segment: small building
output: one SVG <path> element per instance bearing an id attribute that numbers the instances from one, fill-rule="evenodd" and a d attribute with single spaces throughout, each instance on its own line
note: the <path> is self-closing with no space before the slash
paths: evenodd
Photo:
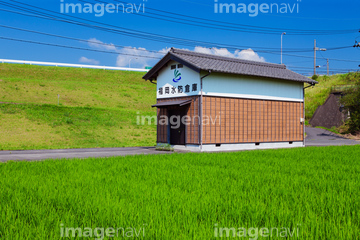
<path id="1" fill-rule="evenodd" d="M 152 106 L 157 108 L 157 144 L 170 143 L 174 148 L 193 151 L 214 151 L 274 148 L 301 147 L 305 145 L 304 138 L 304 84 L 314 85 L 318 82 L 286 69 L 285 65 L 251 61 L 200 53 L 172 48 L 143 78 L 152 81 L 156 81 L 157 87 L 157 104 Z"/>

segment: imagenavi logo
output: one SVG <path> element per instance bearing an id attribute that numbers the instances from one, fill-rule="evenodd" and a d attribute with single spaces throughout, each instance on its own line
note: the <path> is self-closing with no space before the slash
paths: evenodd
<path id="1" fill-rule="evenodd" d="M 271 14 L 276 13 L 285 14 L 289 13 L 290 14 L 296 13 L 297 15 L 300 11 L 300 6 L 301 0 L 291 0 L 294 2 L 292 3 L 247 3 L 249 4 L 241 3 L 236 3 L 220 2 L 223 0 L 214 0 L 214 13 L 229 13 L 236 14 L 234 13 L 243 14 L 247 14 L 251 17 L 257 17 L 260 13 L 265 14 Z"/>
<path id="2" fill-rule="evenodd" d="M 148 0 L 143 0 L 139 4 L 133 3 L 106 3 L 108 4 L 100 3 L 68 3 L 64 0 L 60 0 L 60 13 L 69 14 L 93 14 L 97 17 L 103 17 L 106 13 L 111 14 L 117 13 L 116 14 L 122 13 L 133 14 L 145 13 L 145 4 Z"/>

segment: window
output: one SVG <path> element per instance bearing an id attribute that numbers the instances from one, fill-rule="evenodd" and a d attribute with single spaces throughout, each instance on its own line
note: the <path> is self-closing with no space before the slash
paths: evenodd
<path id="1" fill-rule="evenodd" d="M 183 68 L 183 64 L 178 64 L 178 68 Z"/>
<path id="2" fill-rule="evenodd" d="M 171 65 L 171 70 L 176 69 L 176 65 Z"/>

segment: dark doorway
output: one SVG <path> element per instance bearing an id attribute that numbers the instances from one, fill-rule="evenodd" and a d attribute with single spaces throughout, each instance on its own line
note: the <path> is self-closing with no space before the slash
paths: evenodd
<path id="1" fill-rule="evenodd" d="M 170 139 L 170 144 L 175 145 L 185 145 L 186 131 L 186 127 L 182 120 L 184 116 L 186 116 L 187 111 L 187 107 L 177 107 L 175 108 L 170 108 L 168 109 L 169 117 Z"/>

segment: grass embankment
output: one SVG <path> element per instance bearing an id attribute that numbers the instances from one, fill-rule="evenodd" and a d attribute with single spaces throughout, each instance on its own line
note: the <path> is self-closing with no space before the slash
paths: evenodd
<path id="1" fill-rule="evenodd" d="M 215 239 L 215 232 L 220 233 L 220 228 L 279 228 L 279 232 L 285 231 L 281 228 L 300 229 L 295 234 L 294 239 L 357 239 L 360 234 L 360 164 L 358 160 L 360 153 L 360 146 L 344 146 L 340 147 L 308 148 L 256 151 L 235 153 L 154 155 L 74 160 L 68 160 L 33 162 L 10 162 L 0 164 L 0 238 L 9 239 L 59 239 L 61 227 L 86 228 L 111 228 L 130 227 L 138 229 L 145 227 L 145 239 Z M 272 239 L 285 239 L 277 236 L 274 230 Z"/>
<path id="2" fill-rule="evenodd" d="M 117 147 L 154 145 L 156 140 L 156 126 L 137 126 L 136 121 L 137 114 L 155 116 L 155 110 L 149 107 L 156 102 L 155 96 L 156 86 L 142 79 L 143 73 L 119 71 L 50 67 L 13 64 L 0 64 L 0 102 L 8 102 L 19 103 L 23 105 L 0 104 L 0 150 L 33 149 L 78 148 L 105 147 Z M 328 97 L 332 86 L 343 84 L 351 84 L 353 79 L 347 74 L 328 77 L 324 76 L 318 79 L 319 84 L 313 88 L 306 89 L 306 120 L 310 119 L 318 106 L 322 105 Z M 58 93 L 60 97 L 60 106 L 58 106 Z"/>
<path id="3" fill-rule="evenodd" d="M 320 83 L 312 87 L 305 89 L 305 99 L 306 103 L 305 108 L 305 116 L 307 120 L 310 120 L 317 108 L 321 105 L 323 105 L 331 92 L 332 87 L 338 85 L 342 85 L 353 84 L 355 81 L 355 79 L 360 77 L 360 74 L 352 73 L 347 74 L 343 74 L 328 76 L 321 76 L 316 80 Z"/>
<path id="4" fill-rule="evenodd" d="M 13 64 L 0 64 L 0 102 L 6 102 L 21 103 L 21 105 L 5 104 L 0 104 L 0 150 L 31 149 L 79 148 L 98 147 L 117 147 L 154 145 L 156 134 L 156 126 L 137 126 L 136 121 L 137 114 L 146 115 L 155 115 L 155 110 L 150 108 L 156 101 L 155 96 L 156 86 L 141 79 L 144 73 L 132 72 L 86 69 L 34 66 Z M 58 106 L 58 93 L 60 97 L 60 106 Z"/>

